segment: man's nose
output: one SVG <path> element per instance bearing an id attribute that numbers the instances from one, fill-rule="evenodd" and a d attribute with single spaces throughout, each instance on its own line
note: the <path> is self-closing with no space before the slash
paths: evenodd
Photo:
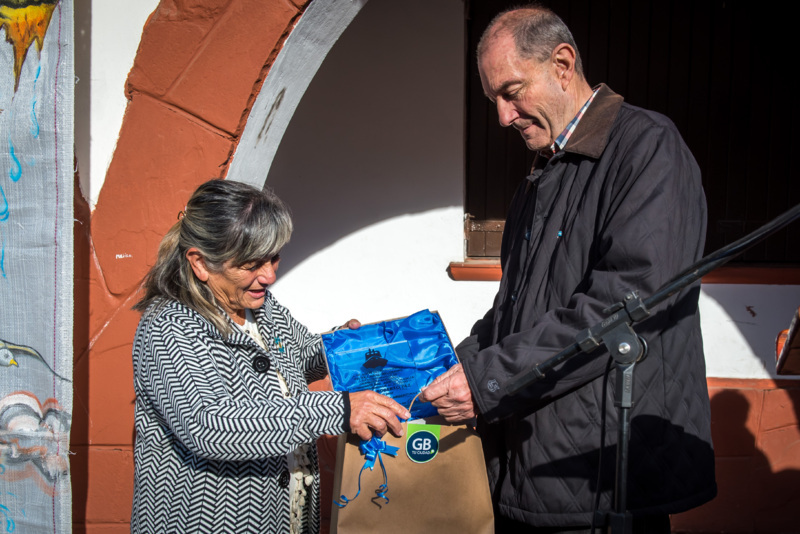
<path id="1" fill-rule="evenodd" d="M 515 108 L 512 104 L 501 98 L 498 98 L 497 103 L 497 107 L 499 122 L 503 127 L 507 127 L 511 125 L 518 116 Z"/>

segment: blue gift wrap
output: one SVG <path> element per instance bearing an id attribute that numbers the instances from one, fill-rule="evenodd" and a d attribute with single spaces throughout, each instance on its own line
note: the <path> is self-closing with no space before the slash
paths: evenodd
<path id="1" fill-rule="evenodd" d="M 404 318 L 366 325 L 356 330 L 343 329 L 322 335 L 329 370 L 334 390 L 351 392 L 371 390 L 390 397 L 407 408 L 421 389 L 458 362 L 455 352 L 438 313 L 424 310 Z M 431 404 L 415 402 L 411 410 L 412 419 L 437 415 L 437 410 Z"/>

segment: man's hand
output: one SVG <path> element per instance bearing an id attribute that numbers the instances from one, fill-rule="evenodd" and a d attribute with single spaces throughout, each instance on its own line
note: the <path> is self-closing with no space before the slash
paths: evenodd
<path id="1" fill-rule="evenodd" d="M 411 417 L 409 411 L 392 399 L 372 391 L 362 391 L 349 393 L 351 414 L 350 419 L 350 431 L 356 434 L 363 440 L 368 440 L 373 437 L 373 433 L 378 437 L 383 436 L 388 430 L 397 437 L 401 437 L 403 433 L 402 425 L 398 418 L 405 420 Z"/>
<path id="2" fill-rule="evenodd" d="M 466 377 L 461 364 L 457 364 L 438 377 L 429 385 L 423 389 L 419 398 L 422 402 L 430 402 L 437 408 L 439 412 L 450 423 L 466 421 L 476 417 L 477 412 Z"/>

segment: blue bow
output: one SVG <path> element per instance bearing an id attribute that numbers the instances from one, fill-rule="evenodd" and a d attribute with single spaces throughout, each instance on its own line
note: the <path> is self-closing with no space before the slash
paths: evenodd
<path id="1" fill-rule="evenodd" d="M 381 439 L 373 436 L 370 440 L 362 440 L 359 446 L 360 452 L 364 455 L 366 459 L 364 467 L 368 467 L 371 471 L 373 469 L 376 458 L 382 463 L 381 456 L 381 452 L 396 457 L 399 448 L 389 445 Z"/>
<path id="2" fill-rule="evenodd" d="M 361 491 L 361 477 L 365 468 L 373 469 L 376 458 L 381 466 L 384 481 L 375 492 L 378 497 L 384 499 L 388 504 L 389 500 L 386 496 L 388 489 L 388 479 L 382 457 L 382 453 L 392 456 L 396 456 L 400 448 L 391 446 L 382 440 L 374 436 L 369 440 L 362 440 L 359 446 L 359 450 L 365 457 L 365 461 L 359 472 L 358 481 L 358 490 L 356 494 L 352 499 L 348 499 L 345 495 L 341 495 L 338 501 L 334 499 L 334 504 L 342 508 L 359 496 Z"/>

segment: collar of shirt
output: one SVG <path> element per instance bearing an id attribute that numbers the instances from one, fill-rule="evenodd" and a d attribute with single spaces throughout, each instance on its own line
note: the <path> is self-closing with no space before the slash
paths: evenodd
<path id="1" fill-rule="evenodd" d="M 559 151 L 564 149 L 569 139 L 576 128 L 580 120 L 583 116 L 599 90 L 598 87 L 592 94 L 575 116 L 561 133 L 550 147 L 550 152 L 544 151 L 542 152 L 549 157 L 553 155 Z"/>

